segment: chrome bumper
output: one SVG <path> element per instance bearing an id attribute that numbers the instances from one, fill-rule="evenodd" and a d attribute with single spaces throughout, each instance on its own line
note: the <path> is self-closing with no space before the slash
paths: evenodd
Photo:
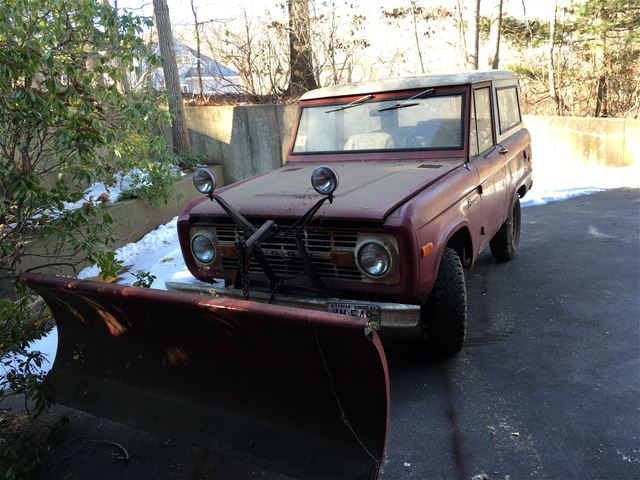
<path id="1" fill-rule="evenodd" d="M 414 328 L 418 326 L 420 318 L 420 305 L 380 302 L 372 302 L 339 298 L 328 298 L 324 299 L 318 297 L 277 294 L 271 299 L 271 292 L 252 290 L 248 301 L 266 303 L 312 310 L 327 311 L 327 303 L 353 302 L 362 305 L 377 305 L 380 310 L 380 328 Z M 242 290 L 228 288 L 204 282 L 193 282 L 189 283 L 166 281 L 166 289 L 207 295 L 217 298 L 234 298 L 243 299 Z"/>

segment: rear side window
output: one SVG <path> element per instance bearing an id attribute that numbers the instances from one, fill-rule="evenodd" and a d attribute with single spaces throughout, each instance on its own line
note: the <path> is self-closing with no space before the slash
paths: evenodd
<path id="1" fill-rule="evenodd" d="M 474 90 L 474 94 L 471 117 L 470 140 L 470 153 L 472 156 L 485 151 L 493 145 L 490 92 L 488 87 Z"/>
<path id="2" fill-rule="evenodd" d="M 517 92 L 515 85 L 514 87 L 510 87 L 500 88 L 496 90 L 497 101 L 500 132 L 502 134 L 519 124 L 521 120 Z"/>

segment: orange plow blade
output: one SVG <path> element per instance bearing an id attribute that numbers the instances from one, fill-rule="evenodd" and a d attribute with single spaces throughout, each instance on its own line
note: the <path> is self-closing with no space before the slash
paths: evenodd
<path id="1" fill-rule="evenodd" d="M 227 299 L 213 299 L 193 294 L 164 291 L 28 274 L 22 281 L 42 296 L 51 308 L 58 328 L 59 344 L 55 363 L 47 379 L 54 401 L 133 426 L 165 434 L 303 479 L 376 479 L 383 459 L 389 414 L 389 380 L 385 355 L 377 333 L 368 329 L 364 320 L 320 312 Z"/>

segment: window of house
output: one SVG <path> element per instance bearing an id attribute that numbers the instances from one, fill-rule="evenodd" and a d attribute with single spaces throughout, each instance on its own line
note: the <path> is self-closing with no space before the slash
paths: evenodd
<path id="1" fill-rule="evenodd" d="M 519 124 L 521 120 L 516 86 L 511 87 L 501 88 L 496 90 L 499 124 L 501 134 L 514 127 Z"/>

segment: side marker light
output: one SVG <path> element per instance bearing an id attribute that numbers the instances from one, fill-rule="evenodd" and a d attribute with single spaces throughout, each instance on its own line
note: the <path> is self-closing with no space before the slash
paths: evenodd
<path id="1" fill-rule="evenodd" d="M 432 253 L 433 249 L 433 244 L 434 243 L 430 242 L 429 243 L 423 246 L 420 250 L 421 257 L 425 257 Z"/>

